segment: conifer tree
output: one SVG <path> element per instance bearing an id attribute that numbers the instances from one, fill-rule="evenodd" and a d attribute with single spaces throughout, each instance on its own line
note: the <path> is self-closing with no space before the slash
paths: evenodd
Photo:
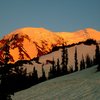
<path id="1" fill-rule="evenodd" d="M 66 57 L 66 68 L 68 64 L 68 51 L 67 46 L 65 51 Z M 68 73 L 68 68 L 67 71 Z"/>
<path id="2" fill-rule="evenodd" d="M 99 61 L 97 69 L 97 71 L 100 71 L 100 61 Z M 100 52 L 99 54 L 99 60 L 100 58 Z"/>
<path id="3" fill-rule="evenodd" d="M 73 66 L 71 66 L 73 65 L 69 66 L 69 73 L 73 73 Z"/>
<path id="4" fill-rule="evenodd" d="M 82 60 L 80 62 L 80 70 L 86 69 L 85 68 L 85 63 L 83 55 L 82 56 Z"/>
<path id="5" fill-rule="evenodd" d="M 50 70 L 48 74 L 48 79 L 49 79 L 57 77 L 57 71 L 54 59 L 53 57 L 52 66 L 51 65 Z"/>
<path id="6" fill-rule="evenodd" d="M 48 73 L 48 79 L 52 79 L 53 77 L 51 65 Z"/>
<path id="7" fill-rule="evenodd" d="M 82 59 L 80 62 L 80 70 L 84 69 L 83 68 L 82 65 L 83 67 Z"/>
<path id="8" fill-rule="evenodd" d="M 95 57 L 96 61 L 95 59 L 97 65 L 98 63 L 99 65 L 100 59 L 99 55 L 100 57 L 99 52 L 99 46 L 100 45 L 96 44 Z"/>
<path id="9" fill-rule="evenodd" d="M 9 50 L 10 48 L 8 44 L 6 42 L 4 49 L 4 66 L 2 67 L 1 78 L 0 91 L 0 100 L 11 100 L 11 96 L 10 95 L 12 94 L 10 90 L 10 86 L 9 88 L 7 83 L 9 82 L 7 82 L 8 78 L 8 72 L 9 74 L 10 67 L 8 63 L 10 59 L 9 54 Z M 7 42 L 8 42 L 8 41 L 7 40 Z"/>
<path id="10" fill-rule="evenodd" d="M 51 69 L 52 68 L 51 70 L 53 77 L 56 77 L 56 67 L 55 62 L 53 57 L 53 61 Z"/>
<path id="11" fill-rule="evenodd" d="M 63 44 L 62 49 L 62 73 L 63 75 L 68 74 L 68 70 L 67 66 L 68 62 L 68 53 L 67 49 Z"/>
<path id="12" fill-rule="evenodd" d="M 90 63 L 92 62 L 88 54 L 87 53 L 86 60 L 86 66 L 87 68 L 91 67 L 92 64 Z"/>
<path id="13" fill-rule="evenodd" d="M 33 84 L 37 84 L 38 82 L 38 74 L 36 69 L 35 68 L 34 66 L 32 76 L 33 80 L 32 78 L 33 82 Z"/>
<path id="14" fill-rule="evenodd" d="M 96 63 L 97 65 L 98 63 L 97 71 L 100 71 L 100 51 L 99 46 L 100 45 L 96 44 L 95 57 L 96 61 L 95 59 Z"/>
<path id="15" fill-rule="evenodd" d="M 78 65 L 77 54 L 77 47 L 75 47 L 75 53 L 74 57 L 75 61 L 75 72 L 78 71 Z"/>
<path id="16" fill-rule="evenodd" d="M 42 77 L 43 81 L 47 80 L 45 73 L 45 71 L 42 65 Z"/>
<path id="17" fill-rule="evenodd" d="M 96 65 L 96 60 L 94 55 L 93 58 L 93 65 Z"/>
<path id="18" fill-rule="evenodd" d="M 57 76 L 60 76 L 61 75 L 61 71 L 59 59 L 57 59 Z"/>

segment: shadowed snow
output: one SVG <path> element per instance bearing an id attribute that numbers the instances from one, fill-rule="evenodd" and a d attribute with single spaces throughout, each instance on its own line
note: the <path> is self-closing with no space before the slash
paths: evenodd
<path id="1" fill-rule="evenodd" d="M 93 66 L 95 67 L 90 68 L 74 73 L 57 78 L 53 79 L 50 80 L 39 84 L 28 89 L 15 93 L 14 97 L 13 95 L 13 100 L 100 100 L 100 72 L 96 72 L 96 67 L 98 66 Z"/>

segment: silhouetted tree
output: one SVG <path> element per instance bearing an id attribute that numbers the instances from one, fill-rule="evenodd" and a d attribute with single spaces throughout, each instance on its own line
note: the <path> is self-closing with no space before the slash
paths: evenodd
<path id="1" fill-rule="evenodd" d="M 50 70 L 48 74 L 48 79 L 54 78 L 57 77 L 57 72 L 55 62 L 53 57 L 52 66 L 51 65 Z"/>
<path id="2" fill-rule="evenodd" d="M 73 66 L 71 66 L 73 65 L 69 66 L 69 73 L 73 73 Z"/>
<path id="3" fill-rule="evenodd" d="M 98 44 L 96 44 L 95 55 L 93 58 L 94 65 L 98 64 L 98 60 L 99 48 Z"/>
<path id="4" fill-rule="evenodd" d="M 10 56 L 9 52 L 9 48 L 10 48 L 8 44 L 6 42 L 4 49 L 3 48 L 4 54 L 4 66 L 2 67 L 1 76 L 0 74 L 1 79 L 0 90 L 0 100 L 11 100 L 11 98 L 10 94 L 11 96 L 10 87 L 8 87 L 8 83 L 7 79 L 8 81 L 8 76 L 10 75 L 8 75 L 10 68 L 10 67 L 8 63 L 10 59 L 9 54 Z M 7 42 L 8 42 L 8 41 L 7 40 Z"/>
<path id="5" fill-rule="evenodd" d="M 93 65 L 96 65 L 96 60 L 94 55 L 93 58 Z"/>
<path id="6" fill-rule="evenodd" d="M 57 73 L 56 71 L 57 75 L 57 76 L 61 76 L 61 71 L 59 59 L 57 59 Z"/>
<path id="7" fill-rule="evenodd" d="M 99 46 L 100 45 L 96 44 L 95 55 L 95 56 L 96 61 L 95 59 L 96 62 L 94 63 L 98 64 L 100 60 L 99 55 Z"/>
<path id="8" fill-rule="evenodd" d="M 51 65 L 48 73 L 48 79 L 52 79 L 53 77 Z"/>
<path id="9" fill-rule="evenodd" d="M 38 83 L 38 74 L 36 69 L 35 68 L 34 66 L 32 75 L 33 85 Z"/>
<path id="10" fill-rule="evenodd" d="M 82 59 L 80 62 L 80 70 L 84 69 L 83 68 L 82 66 L 83 64 Z"/>
<path id="11" fill-rule="evenodd" d="M 40 82 L 46 81 L 47 79 L 45 73 L 45 71 L 43 67 L 45 65 L 42 65 L 42 76 L 39 78 Z"/>
<path id="12" fill-rule="evenodd" d="M 85 68 L 85 63 L 83 55 L 82 56 L 82 60 L 80 62 L 80 70 L 86 69 Z"/>
<path id="13" fill-rule="evenodd" d="M 78 71 L 78 65 L 77 54 L 77 47 L 75 47 L 75 52 L 74 56 L 75 62 L 75 72 Z"/>
<path id="14" fill-rule="evenodd" d="M 52 67 L 51 71 L 53 75 L 53 78 L 56 77 L 56 67 L 55 62 L 53 57 L 53 61 L 52 65 L 51 69 Z"/>
<path id="15" fill-rule="evenodd" d="M 89 55 L 87 53 L 86 60 L 86 68 L 88 68 L 92 66 L 92 60 L 91 60 Z"/>
<path id="16" fill-rule="evenodd" d="M 97 71 L 100 71 L 100 60 L 97 68 Z M 99 54 L 99 59 L 100 57 L 100 52 Z"/>
<path id="17" fill-rule="evenodd" d="M 43 81 L 47 80 L 44 68 L 43 67 L 42 65 L 42 75 Z"/>
<path id="18" fill-rule="evenodd" d="M 63 44 L 62 49 L 62 73 L 63 75 L 68 74 L 68 67 L 67 69 L 68 61 L 68 53 L 67 49 Z"/>
<path id="19" fill-rule="evenodd" d="M 100 45 L 96 44 L 95 57 L 95 64 L 97 64 L 98 65 L 97 70 L 100 71 L 100 51 L 99 46 Z"/>
<path id="20" fill-rule="evenodd" d="M 12 90 L 14 90 L 14 92 L 19 91 L 28 87 L 29 86 L 28 81 L 29 83 L 27 75 L 27 69 L 25 68 L 22 67 L 24 66 L 16 66 L 14 70 L 13 69 L 14 73 L 13 72 L 11 76 L 10 74 L 10 84 L 12 84 L 11 88 L 12 86 Z"/>

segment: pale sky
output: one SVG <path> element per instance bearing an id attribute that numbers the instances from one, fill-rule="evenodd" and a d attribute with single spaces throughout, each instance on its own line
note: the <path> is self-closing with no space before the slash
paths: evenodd
<path id="1" fill-rule="evenodd" d="M 0 37 L 4 36 L 4 35 L 9 33 L 14 30 L 18 28 L 27 27 L 43 27 L 52 31 L 74 31 L 82 29 L 89 27 L 93 28 L 100 31 L 100 0 L 0 0 Z"/>

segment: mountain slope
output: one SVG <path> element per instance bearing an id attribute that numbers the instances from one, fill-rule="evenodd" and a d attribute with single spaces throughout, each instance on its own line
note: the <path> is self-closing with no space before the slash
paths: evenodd
<path id="1" fill-rule="evenodd" d="M 14 97 L 13 95 L 13 100 L 41 100 L 39 99 L 44 100 L 99 100 L 100 98 L 100 73 L 95 71 L 97 66 L 93 66 L 95 67 L 90 68 L 74 73 L 57 78 L 41 83 L 28 89 L 15 93 Z"/>
<path id="2" fill-rule="evenodd" d="M 52 49 L 53 47 L 61 45 L 67 42 L 67 44 L 70 44 L 79 42 L 85 40 L 89 38 L 92 38 L 96 40 L 100 40 L 100 32 L 97 31 L 93 29 L 89 28 L 75 32 L 54 32 L 47 30 L 43 28 L 38 28 L 27 27 L 19 29 L 18 29 L 12 32 L 7 35 L 1 40 L 0 41 L 0 61 L 4 60 L 3 59 L 4 52 L 3 51 L 4 48 L 6 43 L 8 42 L 6 41 L 11 41 L 8 43 L 10 47 L 10 53 L 11 61 L 9 62 L 16 62 L 18 60 L 29 60 L 35 57 L 38 57 L 48 53 L 53 50 Z"/>
<path id="3" fill-rule="evenodd" d="M 42 64 L 44 64 L 44 66 L 43 66 L 47 77 L 48 77 L 48 73 L 50 70 L 50 66 L 53 66 L 51 65 L 53 64 L 47 61 L 51 61 L 52 62 L 54 58 L 55 62 L 55 64 L 57 64 L 57 60 L 58 58 L 60 62 L 60 66 L 63 66 L 61 65 L 62 61 L 62 49 L 59 49 L 59 50 L 52 52 L 48 54 L 44 55 L 40 57 L 39 57 L 38 61 L 39 63 L 34 62 L 36 61 L 30 61 L 34 64 L 33 65 L 25 64 L 23 66 L 28 69 L 27 70 L 28 73 L 33 71 L 33 67 L 35 66 L 37 70 L 39 78 L 42 74 L 42 70 L 41 72 Z M 79 70 L 80 68 L 80 62 L 82 58 L 82 54 L 83 55 L 85 62 L 86 60 L 86 56 L 89 55 L 92 60 L 95 55 L 95 51 L 96 47 L 95 45 L 89 45 L 79 44 L 81 45 L 76 45 L 72 47 L 68 48 L 68 69 L 72 68 L 75 69 L 74 57 L 75 51 L 75 47 L 77 47 L 77 52 L 78 64 Z"/>
<path id="4" fill-rule="evenodd" d="M 34 57 L 40 56 L 46 54 L 51 51 L 54 46 L 62 45 L 63 43 L 63 39 L 55 34 L 54 34 L 51 32 L 42 28 L 36 28 L 26 27 L 28 28 L 24 28 L 18 29 L 5 36 L 0 42 L 1 45 L 8 40 L 12 42 L 9 43 L 10 49 L 10 53 L 13 57 L 14 62 L 18 60 L 19 60 L 26 59 L 24 60 L 28 59 L 28 60 L 33 58 Z"/>

